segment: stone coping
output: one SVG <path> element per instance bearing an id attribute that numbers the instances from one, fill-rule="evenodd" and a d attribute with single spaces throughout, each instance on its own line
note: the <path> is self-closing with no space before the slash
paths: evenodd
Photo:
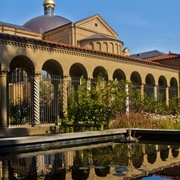
<path id="1" fill-rule="evenodd" d="M 69 133 L 54 134 L 38 135 L 30 136 L 18 137 L 14 137 L 0 138 L 0 148 L 2 148 L 6 146 L 10 146 L 25 145 L 30 144 L 47 143 L 69 141 L 77 141 L 81 139 L 92 139 L 98 137 L 104 136 L 117 135 L 126 134 L 128 129 L 126 128 L 121 128 L 119 129 L 114 129 L 99 131 L 89 131 L 85 132 Z M 132 136 L 135 135 L 135 136 L 140 134 L 141 135 L 160 135 L 175 137 L 174 135 L 176 135 L 176 137 L 180 136 L 180 130 L 172 130 L 152 129 L 147 129 L 131 128 L 132 132 Z"/>
<path id="2" fill-rule="evenodd" d="M 54 134 L 32 136 L 18 137 L 1 138 L 0 141 L 0 147 L 6 146 L 23 145 L 31 144 L 44 143 L 54 142 L 61 141 L 80 139 L 86 138 L 90 138 L 102 136 L 115 135 L 120 134 L 124 134 L 128 131 L 125 129 L 109 129 L 111 130 L 95 131 L 91 131 L 74 133 L 70 133 Z"/>

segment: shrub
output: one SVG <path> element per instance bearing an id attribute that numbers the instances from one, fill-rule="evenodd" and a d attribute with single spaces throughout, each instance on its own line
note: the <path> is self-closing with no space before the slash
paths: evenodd
<path id="1" fill-rule="evenodd" d="M 129 114 L 118 114 L 113 122 L 112 126 L 115 128 L 135 128 L 152 129 L 180 129 L 180 124 L 178 118 L 174 117 L 166 116 L 159 116 L 151 114 L 143 113 L 131 113 Z"/>
<path id="2" fill-rule="evenodd" d="M 73 119 L 77 111 L 78 107 L 92 106 L 96 105 L 107 106 L 112 108 L 112 119 L 115 119 L 115 122 L 112 123 L 112 126 L 122 128 L 122 127 L 127 128 L 131 127 L 132 128 L 175 128 L 179 128 L 179 125 L 175 121 L 168 117 L 166 120 L 162 119 L 158 119 L 152 117 L 152 113 L 163 115 L 169 115 L 171 114 L 176 115 L 180 114 L 180 105 L 179 100 L 175 97 L 169 101 L 169 107 L 163 99 L 163 95 L 161 94 L 158 95 L 158 98 L 155 98 L 154 94 L 150 93 L 146 94 L 147 93 L 142 94 L 140 89 L 136 88 L 132 83 L 129 83 L 123 80 L 119 81 L 106 81 L 103 77 L 99 76 L 93 82 L 90 87 L 84 78 L 81 78 L 81 83 L 78 88 L 78 90 L 73 89 L 73 87 L 69 93 L 68 110 L 68 118 Z M 131 111 L 126 112 L 127 106 Z M 128 91 L 126 90 L 128 86 Z"/>

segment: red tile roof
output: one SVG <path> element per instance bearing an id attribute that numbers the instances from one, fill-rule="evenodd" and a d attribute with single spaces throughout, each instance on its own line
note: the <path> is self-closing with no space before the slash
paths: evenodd
<path id="1" fill-rule="evenodd" d="M 144 64 L 153 65 L 168 68 L 174 69 L 178 70 L 179 68 L 163 64 L 160 64 L 158 61 L 160 57 L 164 57 L 165 56 L 165 60 L 166 59 L 172 58 L 170 55 L 169 57 L 166 55 L 148 59 L 144 60 L 143 60 L 139 58 L 135 58 L 128 56 L 119 55 L 105 52 L 95 50 L 87 49 L 79 47 L 66 44 L 55 42 L 44 40 L 42 40 L 30 38 L 14 35 L 7 34 L 3 33 L 0 33 L 0 38 L 1 40 L 5 40 L 14 41 L 22 43 L 29 43 L 42 46 L 54 48 L 61 48 L 83 52 L 100 55 L 114 58 L 129 61 L 131 61 Z M 174 54 L 173 58 L 176 57 L 178 56 Z"/>
<path id="2" fill-rule="evenodd" d="M 158 62 L 169 59 L 173 59 L 180 58 L 180 54 L 170 53 L 168 54 L 166 54 L 159 56 L 151 58 L 147 58 L 146 60 L 150 62 Z"/>

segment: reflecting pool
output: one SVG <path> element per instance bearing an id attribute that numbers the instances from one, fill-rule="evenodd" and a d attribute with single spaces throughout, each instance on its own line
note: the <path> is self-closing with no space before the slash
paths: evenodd
<path id="1" fill-rule="evenodd" d="M 105 180 L 132 179 L 156 180 L 161 179 L 180 179 L 180 165 L 179 144 L 167 144 L 143 142 L 138 143 L 119 143 L 111 142 L 87 145 L 76 147 L 72 147 L 61 149 L 52 149 L 35 152 L 17 153 L 12 153 L 0 155 L 0 179 L 7 180 L 22 179 L 31 180 L 87 180 L 97 180 L 101 179 Z"/>

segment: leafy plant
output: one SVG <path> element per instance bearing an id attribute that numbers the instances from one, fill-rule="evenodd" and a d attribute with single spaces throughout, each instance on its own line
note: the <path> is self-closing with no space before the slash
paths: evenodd
<path id="1" fill-rule="evenodd" d="M 25 120 L 29 119 L 30 115 L 30 104 L 28 100 L 29 99 L 23 99 L 23 100 L 20 98 L 15 102 L 11 100 L 10 99 L 9 106 L 9 111 L 10 123 L 13 124 L 19 124 L 19 123 L 21 124 L 23 120 Z"/>
<path id="2" fill-rule="evenodd" d="M 113 122 L 111 126 L 113 128 L 121 127 L 153 128 L 180 128 L 177 122 L 168 118 L 166 120 L 162 119 L 153 119 L 150 114 L 152 113 L 162 115 L 171 115 L 169 114 L 178 115 L 180 112 L 180 105 L 179 100 L 175 97 L 169 101 L 169 106 L 163 99 L 163 94 L 159 94 L 157 99 L 154 95 L 155 94 L 151 93 L 146 94 L 146 93 L 142 94 L 140 89 L 136 88 L 133 84 L 125 81 L 107 81 L 102 77 L 100 76 L 93 80 L 91 87 L 84 78 L 81 78 L 81 83 L 76 91 L 73 87 L 69 93 L 68 110 L 68 119 L 74 119 L 78 108 L 82 107 L 97 105 L 107 106 L 113 108 L 112 118 Z M 131 111 L 126 112 L 127 107 Z M 128 86 L 128 91 L 126 90 Z"/>

